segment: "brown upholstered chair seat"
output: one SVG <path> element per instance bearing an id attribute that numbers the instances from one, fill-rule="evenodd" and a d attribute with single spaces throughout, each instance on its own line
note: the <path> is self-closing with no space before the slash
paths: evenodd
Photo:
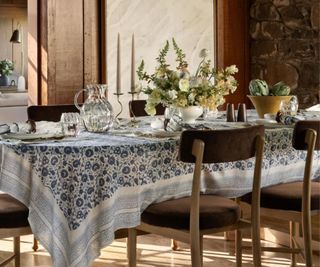
<path id="1" fill-rule="evenodd" d="M 23 204 L 19 201 L 7 194 L 0 194 L 0 228 L 13 228 L 29 226 L 28 219 L 28 208 Z"/>
<path id="2" fill-rule="evenodd" d="M 302 196 L 303 192 L 302 188 L 303 186 L 303 182 L 292 182 L 272 186 L 261 189 L 261 207 L 274 209 L 281 210 L 301 211 L 302 207 Z M 311 182 L 311 210 L 320 210 L 320 182 Z M 251 200 L 251 194 L 247 194 L 242 200 L 250 204 Z"/>
<path id="3" fill-rule="evenodd" d="M 141 220 L 143 222 L 157 226 L 174 228 L 175 229 L 189 229 L 190 203 L 192 197 L 187 197 L 183 198 L 170 200 L 150 205 L 142 214 Z M 222 197 L 211 195 L 201 195 L 199 209 L 200 207 L 200 229 L 218 228 L 219 227 L 233 225 L 240 219 L 240 207 L 233 201 Z"/>

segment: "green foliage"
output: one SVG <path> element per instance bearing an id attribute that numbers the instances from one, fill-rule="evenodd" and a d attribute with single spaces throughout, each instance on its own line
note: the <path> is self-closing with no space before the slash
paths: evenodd
<path id="1" fill-rule="evenodd" d="M 7 59 L 0 61 L 0 75 L 3 76 L 9 76 L 12 72 L 14 70 L 14 66 L 13 62 Z"/>
<path id="2" fill-rule="evenodd" d="M 167 39 L 165 46 L 160 50 L 159 55 L 156 59 L 158 62 L 161 68 L 162 67 L 167 67 L 168 65 L 166 63 L 166 57 L 169 50 L 169 42 Z"/>
<path id="3" fill-rule="evenodd" d="M 177 68 L 180 69 L 186 68 L 188 65 L 186 61 L 185 62 L 185 58 L 186 56 L 184 52 L 183 54 L 183 51 L 177 44 L 174 38 L 172 38 L 172 41 L 175 52 L 177 57 L 176 60 L 179 64 Z"/>

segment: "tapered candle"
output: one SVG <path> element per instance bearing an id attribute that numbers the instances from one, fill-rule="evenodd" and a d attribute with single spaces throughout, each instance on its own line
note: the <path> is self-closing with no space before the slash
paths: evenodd
<path id="1" fill-rule="evenodd" d="M 131 60 L 131 92 L 135 92 L 135 46 L 134 33 L 132 36 L 132 43 Z"/>
<path id="2" fill-rule="evenodd" d="M 117 94 L 121 94 L 121 62 L 120 55 L 121 57 L 120 48 L 120 35 L 118 32 L 117 47 L 117 65 L 116 82 L 116 90 Z"/>

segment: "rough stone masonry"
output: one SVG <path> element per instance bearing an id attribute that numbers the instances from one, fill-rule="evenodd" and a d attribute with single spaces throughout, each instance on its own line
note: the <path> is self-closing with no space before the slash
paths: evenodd
<path id="1" fill-rule="evenodd" d="M 251 0 L 250 11 L 251 65 L 251 79 L 257 78 L 266 80 L 270 85 L 282 80 L 292 87 L 292 94 L 296 94 L 299 98 L 300 108 L 306 108 L 319 102 L 320 92 L 320 0 Z"/>

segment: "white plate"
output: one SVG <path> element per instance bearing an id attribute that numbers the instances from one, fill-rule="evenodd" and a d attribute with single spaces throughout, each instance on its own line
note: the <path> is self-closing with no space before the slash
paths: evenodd
<path id="1" fill-rule="evenodd" d="M 140 131 L 135 132 L 135 135 L 138 136 L 144 137 L 159 138 L 167 138 L 180 136 L 181 132 L 173 132 L 161 130 L 156 130 L 152 131 L 148 131 L 144 132 Z"/>
<path id="2" fill-rule="evenodd" d="M 11 139 L 25 141 L 40 140 L 57 139 L 61 139 L 65 136 L 61 135 L 55 134 L 48 134 L 32 133 L 28 134 L 22 133 L 10 133 L 6 134 L 2 134 L 1 137 L 3 139 Z"/>

